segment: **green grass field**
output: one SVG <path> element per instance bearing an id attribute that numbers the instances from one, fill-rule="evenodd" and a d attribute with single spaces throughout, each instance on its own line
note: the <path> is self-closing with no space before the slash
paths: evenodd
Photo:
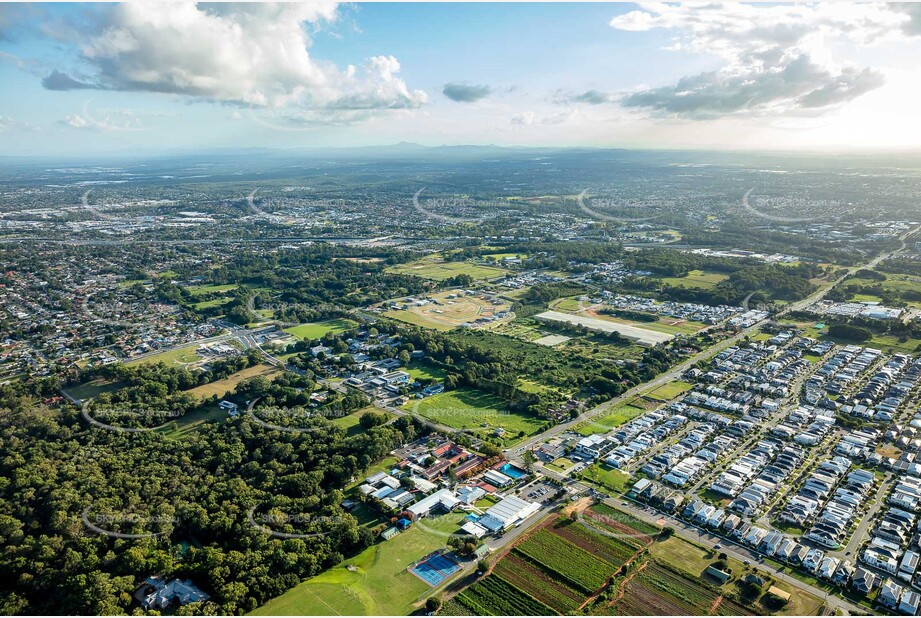
<path id="1" fill-rule="evenodd" d="M 223 296 L 218 298 L 210 300 L 198 302 L 191 305 L 195 310 L 201 310 L 224 305 L 224 304 L 234 299 L 230 297 Z"/>
<path id="2" fill-rule="evenodd" d="M 869 279 L 859 278 L 849 279 L 842 285 L 846 289 L 851 286 L 870 286 L 881 285 L 882 289 L 895 295 L 898 296 L 906 292 L 921 293 L 921 277 L 917 277 L 904 274 L 898 274 L 884 273 L 886 277 L 885 281 L 879 282 Z M 880 297 L 872 294 L 853 294 L 850 299 L 855 302 L 877 302 L 881 301 Z M 921 307 L 921 302 L 916 301 L 906 300 L 905 304 L 912 307 Z"/>
<path id="3" fill-rule="evenodd" d="M 370 406 L 356 411 L 346 416 L 330 419 L 331 423 L 346 430 L 347 436 L 356 435 L 364 431 L 359 423 L 361 415 L 368 411 L 385 414 L 388 419 L 393 418 L 392 414 L 375 406 Z"/>
<path id="4" fill-rule="evenodd" d="M 646 410 L 642 403 L 637 400 L 632 400 L 635 402 L 629 402 L 621 405 L 613 409 L 604 416 L 581 424 L 576 429 L 577 432 L 586 436 L 596 433 L 604 433 L 634 419 L 643 414 Z"/>
<path id="5" fill-rule="evenodd" d="M 661 401 L 668 401 L 675 398 L 691 389 L 693 385 L 689 383 L 681 381 L 675 381 L 663 385 L 646 393 L 645 396 Z"/>
<path id="6" fill-rule="evenodd" d="M 196 430 L 206 423 L 219 422 L 228 418 L 227 412 L 221 409 L 216 405 L 206 406 L 186 414 L 177 420 L 169 423 L 157 431 L 169 439 L 178 439 Z"/>
<path id="7" fill-rule="evenodd" d="M 467 274 L 476 280 L 493 279 L 505 276 L 509 272 L 501 268 L 480 265 L 467 262 L 443 262 L 439 256 L 433 255 L 411 263 L 397 265 L 387 268 L 388 272 L 413 275 L 437 281 L 442 281 L 461 274 Z"/>
<path id="8" fill-rule="evenodd" d="M 539 419 L 505 411 L 505 402 L 493 395 L 469 388 L 462 388 L 416 401 L 409 402 L 404 407 L 436 422 L 459 429 L 477 430 L 490 435 L 496 428 L 502 428 L 509 434 L 505 438 L 512 439 L 520 432 L 529 435 L 537 431 L 544 422 Z"/>
<path id="9" fill-rule="evenodd" d="M 127 362 L 126 365 L 141 364 L 150 364 L 163 363 L 168 365 L 187 364 L 196 362 L 202 360 L 195 351 L 198 345 L 192 345 L 164 352 L 140 359 L 135 359 Z"/>
<path id="10" fill-rule="evenodd" d="M 663 277 L 658 280 L 673 286 L 684 287 L 690 287 L 706 289 L 710 289 L 714 287 L 722 281 L 727 279 L 729 276 L 718 273 L 710 273 L 699 270 L 693 270 L 683 277 Z"/>
<path id="11" fill-rule="evenodd" d="M 77 386 L 64 388 L 64 391 L 72 397 L 81 400 L 93 398 L 105 392 L 115 392 L 124 386 L 122 383 L 105 381 L 101 379 L 96 379 Z"/>
<path id="12" fill-rule="evenodd" d="M 214 293 L 225 293 L 234 290 L 238 287 L 236 284 L 225 284 L 223 285 L 202 285 L 190 286 L 185 289 L 191 294 L 197 296 Z"/>
<path id="13" fill-rule="evenodd" d="M 442 380 L 446 377 L 446 373 L 442 370 L 436 367 L 431 366 L 418 361 L 412 361 L 408 367 L 404 368 L 411 376 L 414 380 L 425 379 Z"/>
<path id="14" fill-rule="evenodd" d="M 591 305 L 589 303 L 580 301 L 575 298 L 562 298 L 549 304 L 550 308 L 558 311 L 573 312 L 581 310 L 585 306 Z"/>
<path id="15" fill-rule="evenodd" d="M 526 286 L 516 289 L 504 291 L 500 294 L 504 297 L 509 299 L 516 300 L 520 298 L 526 294 L 531 288 L 531 286 Z"/>
<path id="16" fill-rule="evenodd" d="M 286 332 L 300 339 L 316 339 L 321 338 L 328 333 L 338 334 L 356 327 L 357 323 L 347 319 L 335 319 L 321 322 L 311 323 L 307 323 L 285 329 Z"/>
<path id="17" fill-rule="evenodd" d="M 376 544 L 358 555 L 319 575 L 302 583 L 254 611 L 251 615 L 406 615 L 414 611 L 431 594 L 432 588 L 407 570 L 408 566 L 429 553 L 444 546 L 446 542 L 445 533 L 455 532 L 463 521 L 464 512 L 456 512 L 449 515 L 425 519 L 390 540 Z"/>

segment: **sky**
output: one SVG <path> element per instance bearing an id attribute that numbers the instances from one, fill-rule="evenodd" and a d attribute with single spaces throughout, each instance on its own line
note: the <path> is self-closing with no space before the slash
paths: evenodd
<path id="1" fill-rule="evenodd" d="M 145 2 L 113 4 L 0 4 L 0 155 L 65 155 L 251 148 L 319 148 L 368 146 L 409 142 L 433 146 L 458 144 L 819 151 L 921 150 L 921 6 L 890 3 L 749 4 L 603 3 L 341 3 L 319 0 L 296 4 L 210 4 Z"/>

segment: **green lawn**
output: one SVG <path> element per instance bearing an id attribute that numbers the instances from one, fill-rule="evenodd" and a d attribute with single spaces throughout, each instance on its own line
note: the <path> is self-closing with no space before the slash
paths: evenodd
<path id="1" fill-rule="evenodd" d="M 491 495 L 487 494 L 475 502 L 474 505 L 482 510 L 486 510 L 493 506 L 500 501 Z"/>
<path id="2" fill-rule="evenodd" d="M 549 304 L 550 308 L 560 311 L 573 312 L 582 309 L 584 305 L 587 305 L 591 303 L 584 303 L 574 298 L 563 298 Z"/>
<path id="3" fill-rule="evenodd" d="M 565 457 L 561 457 L 549 463 L 543 465 L 545 467 L 555 471 L 563 473 L 572 468 L 575 464 L 574 462 Z"/>
<path id="4" fill-rule="evenodd" d="M 414 380 L 423 379 L 429 379 L 441 381 L 446 377 L 446 373 L 442 369 L 428 365 L 423 362 L 417 361 L 413 361 L 404 370 L 408 372 Z"/>
<path id="5" fill-rule="evenodd" d="M 429 595 L 433 589 L 406 569 L 411 564 L 431 552 L 445 546 L 447 539 L 445 533 L 455 532 L 463 522 L 465 512 L 456 512 L 449 515 L 422 520 L 390 540 L 378 543 L 360 554 L 317 576 L 302 583 L 256 610 L 252 615 L 406 615 L 413 612 Z"/>
<path id="6" fill-rule="evenodd" d="M 595 464 L 584 470 L 579 476 L 583 479 L 587 480 L 605 489 L 616 491 L 622 493 L 626 492 L 630 483 L 631 475 L 603 464 Z"/>
<path id="7" fill-rule="evenodd" d="M 317 339 L 321 338 L 328 333 L 338 334 L 356 327 L 357 323 L 351 320 L 341 318 L 321 322 L 311 323 L 307 323 L 285 329 L 286 332 L 300 339 Z"/>
<path id="8" fill-rule="evenodd" d="M 507 438 L 513 438 L 522 430 L 526 436 L 535 433 L 543 424 L 543 420 L 505 411 L 505 401 L 491 394 L 469 388 L 462 388 L 408 403 L 404 407 L 434 421 L 458 429 L 480 430 L 484 433 L 491 434 L 495 428 L 503 428 L 508 433 Z"/>

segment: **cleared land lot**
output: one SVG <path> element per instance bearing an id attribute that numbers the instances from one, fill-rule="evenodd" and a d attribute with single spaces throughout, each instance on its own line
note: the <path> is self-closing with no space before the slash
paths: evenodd
<path id="1" fill-rule="evenodd" d="M 206 398 L 213 395 L 221 398 L 234 390 L 239 383 L 247 379 L 261 376 L 269 379 L 273 379 L 282 373 L 277 367 L 265 364 L 259 364 L 242 370 L 226 378 L 196 387 L 185 392 L 191 395 L 201 398 Z"/>
<path id="2" fill-rule="evenodd" d="M 563 335 L 548 335 L 538 339 L 533 342 L 535 343 L 551 347 L 564 343 L 571 338 Z"/>
<path id="3" fill-rule="evenodd" d="M 197 362 L 203 359 L 196 353 L 199 344 L 193 344 L 185 347 L 169 350 L 161 353 L 138 359 L 131 360 L 125 363 L 127 365 L 139 364 L 143 363 L 150 364 L 163 363 L 169 365 L 185 365 Z"/>
<path id="4" fill-rule="evenodd" d="M 617 332 L 624 337 L 641 345 L 651 346 L 671 340 L 673 335 L 654 331 L 630 325 L 616 323 L 601 319 L 552 311 L 547 311 L 534 316 L 540 319 L 561 322 L 583 326 L 590 329 L 605 332 Z"/>
<path id="5" fill-rule="evenodd" d="M 498 312 L 510 310 L 510 303 L 503 302 L 494 303 L 487 299 L 472 295 L 461 296 L 455 292 L 449 291 L 436 294 L 427 297 L 432 301 L 422 306 L 409 305 L 405 310 L 387 311 L 385 315 L 398 320 L 421 326 L 441 330 L 448 330 L 466 323 L 473 323 L 476 319 L 494 317 Z M 495 325 L 505 321 L 511 321 L 512 315 L 488 324 Z"/>

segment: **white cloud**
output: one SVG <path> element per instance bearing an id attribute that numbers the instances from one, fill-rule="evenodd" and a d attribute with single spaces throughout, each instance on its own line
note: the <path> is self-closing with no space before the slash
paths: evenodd
<path id="1" fill-rule="evenodd" d="M 89 120 L 78 114 L 68 115 L 60 122 L 69 127 L 77 129 L 90 129 L 95 127 Z"/>
<path id="2" fill-rule="evenodd" d="M 311 40 L 306 27 L 335 19 L 337 4 L 331 0 L 316 0 L 307 3 L 201 4 L 122 3 L 111 8 L 104 29 L 81 48 L 83 57 L 96 72 L 89 83 L 58 72 L 49 82 L 61 88 L 73 83 L 101 89 L 169 93 L 257 108 L 350 109 L 416 108 L 427 100 L 424 92 L 410 89 L 399 76 L 400 64 L 393 56 L 373 56 L 360 69 L 350 65 L 342 71 L 333 64 L 310 56 Z"/>
<path id="3" fill-rule="evenodd" d="M 626 95 L 620 101 L 626 107 L 641 108 L 662 114 L 696 118 L 707 118 L 730 114 L 765 114 L 780 115 L 807 111 L 815 113 L 836 107 L 882 85 L 884 80 L 881 72 L 869 67 L 859 67 L 835 62 L 829 51 L 832 43 L 844 42 L 866 45 L 896 36 L 910 16 L 880 3 L 844 4 L 839 3 L 764 5 L 734 4 L 691 4 L 675 5 L 658 3 L 615 17 L 609 24 L 615 29 L 638 32 L 656 29 L 673 30 L 677 33 L 669 49 L 716 55 L 726 63 L 720 70 L 685 77 L 673 85 L 646 89 Z"/>
<path id="4" fill-rule="evenodd" d="M 538 114 L 530 110 L 512 116 L 511 120 L 511 124 L 520 126 L 541 125 L 552 125 L 563 124 L 575 119 L 578 113 L 575 109 L 569 109 L 563 112 L 558 112 L 546 114 Z"/>

